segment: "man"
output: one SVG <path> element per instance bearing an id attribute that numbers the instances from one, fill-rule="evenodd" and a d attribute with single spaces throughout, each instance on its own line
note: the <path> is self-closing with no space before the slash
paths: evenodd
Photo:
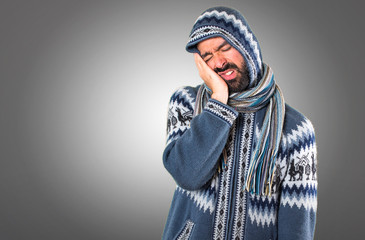
<path id="1" fill-rule="evenodd" d="M 273 72 L 269 66 L 262 62 L 261 52 L 256 38 L 242 15 L 234 9 L 223 7 L 217 7 L 206 10 L 198 17 L 192 29 L 186 50 L 193 53 L 198 70 L 204 84 L 196 87 L 184 87 L 176 91 L 170 98 L 167 133 L 167 143 L 163 156 L 163 163 L 177 184 L 162 239 L 247 239 L 251 240 L 286 239 L 290 240 L 313 239 L 315 225 L 317 202 L 316 149 L 313 126 L 307 118 L 286 104 L 279 88 L 275 83 Z"/>

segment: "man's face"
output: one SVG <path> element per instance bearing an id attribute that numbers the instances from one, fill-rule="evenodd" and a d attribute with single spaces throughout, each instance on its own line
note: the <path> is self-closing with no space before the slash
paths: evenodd
<path id="1" fill-rule="evenodd" d="M 213 70 L 227 83 L 230 93 L 236 92 L 240 92 L 246 89 L 249 84 L 249 80 L 248 73 L 244 59 L 242 55 L 233 47 L 225 40 L 221 37 L 215 37 L 204 40 L 197 44 L 197 48 L 200 52 L 202 58 L 212 70 Z"/>

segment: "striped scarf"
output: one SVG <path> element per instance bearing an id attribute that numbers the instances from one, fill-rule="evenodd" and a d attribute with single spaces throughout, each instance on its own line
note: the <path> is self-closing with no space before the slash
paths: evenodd
<path id="1" fill-rule="evenodd" d="M 255 87 L 239 93 L 234 93 L 229 96 L 228 105 L 234 108 L 239 112 L 249 113 L 256 112 L 266 106 L 267 106 L 261 132 L 256 145 L 252 153 L 247 175 L 246 174 L 244 187 L 246 191 L 259 195 L 271 195 L 273 179 L 276 166 L 276 159 L 279 147 L 283 126 L 285 111 L 284 100 L 282 92 L 275 82 L 273 73 L 269 65 L 263 64 L 264 68 L 262 77 Z M 194 116 L 201 113 L 212 92 L 204 83 L 198 90 Z M 222 163 L 223 166 L 227 164 L 227 159 L 226 148 L 223 152 L 224 161 Z"/>

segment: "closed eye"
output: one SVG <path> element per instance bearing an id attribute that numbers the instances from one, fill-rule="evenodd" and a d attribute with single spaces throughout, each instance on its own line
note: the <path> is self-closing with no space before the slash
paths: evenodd
<path id="1" fill-rule="evenodd" d="M 221 48 L 221 51 L 225 52 L 231 49 L 231 45 L 227 44 L 225 47 Z"/>
<path id="2" fill-rule="evenodd" d="M 208 62 L 212 57 L 212 55 L 209 55 L 204 58 L 202 59 L 206 62 Z"/>

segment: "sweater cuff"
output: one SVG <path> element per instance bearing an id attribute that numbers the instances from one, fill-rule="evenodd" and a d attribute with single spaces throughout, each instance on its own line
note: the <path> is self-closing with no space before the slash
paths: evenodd
<path id="1" fill-rule="evenodd" d="M 204 111 L 207 111 L 212 113 L 225 121 L 230 125 L 232 125 L 239 113 L 229 106 L 222 103 L 218 101 L 213 99 L 209 99 L 207 103 L 204 108 Z"/>

